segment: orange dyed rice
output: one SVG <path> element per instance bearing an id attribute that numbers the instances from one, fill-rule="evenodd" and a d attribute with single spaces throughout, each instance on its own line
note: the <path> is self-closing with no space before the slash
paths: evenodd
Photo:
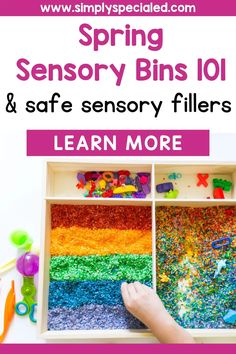
<path id="1" fill-rule="evenodd" d="M 151 230 L 130 230 L 108 229 L 97 229 L 83 228 L 74 226 L 69 228 L 59 227 L 51 230 L 51 246 L 50 250 L 52 256 L 67 255 L 75 255 L 79 256 L 92 255 L 127 254 L 152 254 L 152 235 Z"/>

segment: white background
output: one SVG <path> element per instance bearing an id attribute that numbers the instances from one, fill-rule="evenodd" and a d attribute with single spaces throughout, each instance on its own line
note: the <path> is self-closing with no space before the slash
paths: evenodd
<path id="1" fill-rule="evenodd" d="M 188 159 L 188 160 L 235 161 L 235 105 L 236 79 L 236 53 L 234 36 L 236 32 L 235 18 L 144 18 L 86 18 L 82 19 L 72 18 L 0 18 L 0 120 L 1 124 L 0 135 L 0 161 L 1 165 L 0 182 L 1 193 L 0 214 L 0 265 L 16 255 L 16 251 L 8 240 L 9 233 L 16 228 L 26 229 L 34 239 L 39 241 L 41 231 L 43 184 L 43 158 L 26 158 L 25 129 L 185 129 L 211 129 L 211 154 L 209 158 Z M 33 81 L 22 82 L 16 79 L 17 70 L 16 61 L 20 58 L 26 58 L 33 64 L 41 63 L 46 64 L 51 63 L 63 65 L 70 62 L 79 65 L 87 62 L 94 63 L 115 64 L 123 63 L 127 64 L 124 80 L 120 87 L 115 87 L 113 74 L 107 72 L 100 82 L 88 81 L 61 82 Z M 92 48 L 79 46 L 79 25 L 83 22 L 89 23 L 95 28 L 105 26 L 108 30 L 111 26 L 122 29 L 128 22 L 132 27 L 146 29 L 163 28 L 164 32 L 163 48 L 158 52 L 151 52 L 147 48 L 135 47 L 126 48 L 121 43 L 115 47 L 103 47 L 99 52 L 93 53 Z M 81 114 L 80 105 L 84 99 L 95 100 L 165 100 L 164 107 L 158 119 L 154 119 L 150 110 L 142 114 Z M 134 74 L 135 59 L 139 57 L 156 58 L 162 63 L 175 65 L 179 62 L 187 63 L 189 78 L 186 82 L 154 82 L 150 80 L 146 82 L 136 82 Z M 197 92 L 201 100 L 232 100 L 232 113 L 224 114 L 219 110 L 214 114 L 209 113 L 173 114 L 169 102 L 176 92 Z M 24 102 L 28 100 L 48 100 L 57 90 L 64 100 L 72 100 L 75 109 L 69 114 L 60 113 L 52 114 L 29 114 L 24 111 Z M 227 80 L 223 82 L 196 82 L 196 66 L 197 58 L 227 58 Z M 28 318 L 15 317 L 5 342 L 12 343 L 30 343 L 39 342 L 34 325 L 30 323 Z M 14 269 L 0 280 L 0 328 L 3 320 L 3 304 L 12 279 L 16 280 L 17 300 L 20 299 L 20 288 L 21 278 Z M 14 92 L 18 107 L 18 115 L 4 113 L 7 92 Z"/>

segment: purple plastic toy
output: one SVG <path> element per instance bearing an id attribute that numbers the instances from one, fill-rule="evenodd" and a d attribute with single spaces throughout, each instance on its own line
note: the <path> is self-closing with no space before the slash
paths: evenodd
<path id="1" fill-rule="evenodd" d="M 84 186 L 86 183 L 86 182 L 84 174 L 80 173 L 77 173 L 77 180 L 81 183 L 82 182 Z"/>
<path id="2" fill-rule="evenodd" d="M 18 271 L 24 276 L 33 276 L 38 273 L 39 267 L 39 257 L 32 253 L 28 252 L 24 254 L 19 258 L 18 259 L 16 265 Z"/>
<path id="3" fill-rule="evenodd" d="M 156 185 L 156 191 L 159 193 L 169 192 L 170 190 L 174 190 L 174 187 L 172 183 L 170 182 L 166 183 L 164 183 Z"/>
<path id="4" fill-rule="evenodd" d="M 150 173 L 138 172 L 135 180 L 136 184 L 137 187 L 139 192 L 143 192 L 146 196 L 147 195 L 151 192 L 151 180 Z M 144 184 L 142 180 L 142 179 L 146 178 L 146 182 Z"/>

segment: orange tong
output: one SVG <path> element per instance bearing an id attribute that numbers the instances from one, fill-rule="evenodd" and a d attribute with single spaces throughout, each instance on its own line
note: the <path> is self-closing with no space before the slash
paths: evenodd
<path id="1" fill-rule="evenodd" d="M 11 284 L 11 288 L 9 292 L 8 293 L 5 304 L 4 317 L 4 328 L 2 333 L 0 336 L 0 343 L 2 343 L 6 335 L 9 328 L 11 322 L 13 318 L 15 310 L 15 292 L 14 281 L 12 281 Z"/>

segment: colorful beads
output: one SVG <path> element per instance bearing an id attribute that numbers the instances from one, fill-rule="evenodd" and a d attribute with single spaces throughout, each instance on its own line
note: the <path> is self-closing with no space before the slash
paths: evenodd
<path id="1" fill-rule="evenodd" d="M 157 256 L 157 285 L 158 293 L 167 309 L 180 325 L 187 328 L 236 328 L 224 322 L 223 317 L 227 311 L 235 306 L 236 300 L 235 250 L 232 246 L 233 242 L 225 247 L 217 249 L 212 248 L 212 241 L 229 237 L 234 239 L 236 227 L 236 207 L 220 207 L 197 208 L 181 207 L 156 207 Z M 168 278 L 168 282 L 162 281 Z M 216 270 L 218 270 L 215 278 Z"/>
<path id="2" fill-rule="evenodd" d="M 116 198 L 115 194 L 119 194 L 119 198 L 146 198 L 147 195 L 151 193 L 151 174 L 146 172 L 139 172 L 135 174 L 131 175 L 130 171 L 126 170 L 120 170 L 118 171 L 107 171 L 103 172 L 89 171 L 84 174 L 80 172 L 77 173 L 78 184 L 75 186 L 79 189 L 84 189 L 83 196 L 91 198 Z M 142 194 L 136 194 L 136 192 L 142 192 Z M 86 189 L 89 190 L 89 193 L 86 192 Z"/>

